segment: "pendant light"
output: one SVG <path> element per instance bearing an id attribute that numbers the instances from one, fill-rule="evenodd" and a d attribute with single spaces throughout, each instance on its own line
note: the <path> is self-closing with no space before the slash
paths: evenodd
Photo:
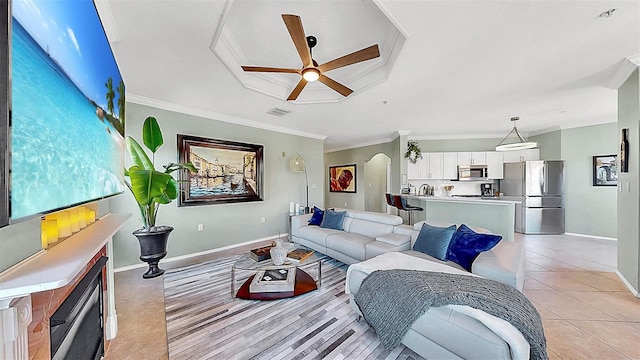
<path id="1" fill-rule="evenodd" d="M 496 151 L 511 151 L 527 149 L 535 148 L 538 144 L 535 142 L 530 142 L 524 139 L 517 129 L 515 123 L 520 117 L 512 117 L 511 120 L 514 124 L 513 128 L 510 133 L 508 133 L 496 147 Z"/>

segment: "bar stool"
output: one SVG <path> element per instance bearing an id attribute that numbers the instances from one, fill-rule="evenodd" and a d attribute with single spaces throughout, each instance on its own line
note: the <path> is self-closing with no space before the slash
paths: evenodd
<path id="1" fill-rule="evenodd" d="M 396 208 L 394 204 L 394 200 L 392 195 L 389 193 L 387 193 L 385 194 L 387 205 L 393 208 Z"/>
<path id="2" fill-rule="evenodd" d="M 416 206 L 408 205 L 406 199 L 405 199 L 398 195 L 393 195 L 393 201 L 395 205 L 399 210 L 403 210 L 407 212 L 409 215 L 409 225 L 413 225 L 412 220 L 412 212 L 415 211 L 424 211 L 424 209 L 420 207 Z"/>

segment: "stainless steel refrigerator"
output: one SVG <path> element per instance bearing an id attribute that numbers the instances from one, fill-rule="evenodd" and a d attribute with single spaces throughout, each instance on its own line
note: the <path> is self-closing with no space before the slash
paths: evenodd
<path id="1" fill-rule="evenodd" d="M 522 199 L 521 205 L 516 205 L 515 231 L 526 234 L 562 234 L 565 230 L 565 225 L 563 201 L 563 188 L 564 178 L 563 173 L 564 161 L 527 161 L 523 162 L 504 164 L 504 176 L 500 183 L 500 192 L 506 197 L 513 197 Z"/>

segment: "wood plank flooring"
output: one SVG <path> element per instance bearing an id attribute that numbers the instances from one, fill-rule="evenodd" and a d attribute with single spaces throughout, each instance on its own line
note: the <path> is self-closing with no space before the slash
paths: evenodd
<path id="1" fill-rule="evenodd" d="M 322 286 L 319 290 L 294 298 L 271 301 L 255 301 L 236 299 L 230 295 L 230 269 L 237 256 L 221 259 L 170 270 L 164 276 L 165 311 L 166 317 L 169 358 L 173 360 L 188 359 L 405 359 L 424 359 L 403 345 L 391 351 L 384 350 L 375 333 L 364 320 L 358 321 L 357 317 L 348 304 L 348 296 L 344 292 L 346 265 L 331 259 L 323 260 L 322 269 L 323 277 Z"/>

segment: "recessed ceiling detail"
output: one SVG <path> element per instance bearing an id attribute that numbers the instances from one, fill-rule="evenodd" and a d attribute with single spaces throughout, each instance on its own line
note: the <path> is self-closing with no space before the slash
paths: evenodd
<path id="1" fill-rule="evenodd" d="M 210 48 L 242 85 L 248 88 L 285 101 L 299 84 L 301 76 L 298 72 L 244 72 L 242 66 L 252 66 L 301 69 L 309 65 L 301 63 L 300 56 L 282 19 L 282 14 L 296 14 L 303 19 L 305 33 L 318 39 L 313 49 L 313 59 L 322 64 L 378 43 L 379 57 L 332 70 L 328 75 L 336 82 L 345 85 L 356 94 L 384 81 L 389 73 L 406 37 L 374 2 L 335 2 L 330 6 L 317 2 L 252 2 L 232 1 L 226 8 L 213 39 Z M 309 82 L 292 103 L 322 103 L 343 101 L 346 97 L 321 82 Z"/>

